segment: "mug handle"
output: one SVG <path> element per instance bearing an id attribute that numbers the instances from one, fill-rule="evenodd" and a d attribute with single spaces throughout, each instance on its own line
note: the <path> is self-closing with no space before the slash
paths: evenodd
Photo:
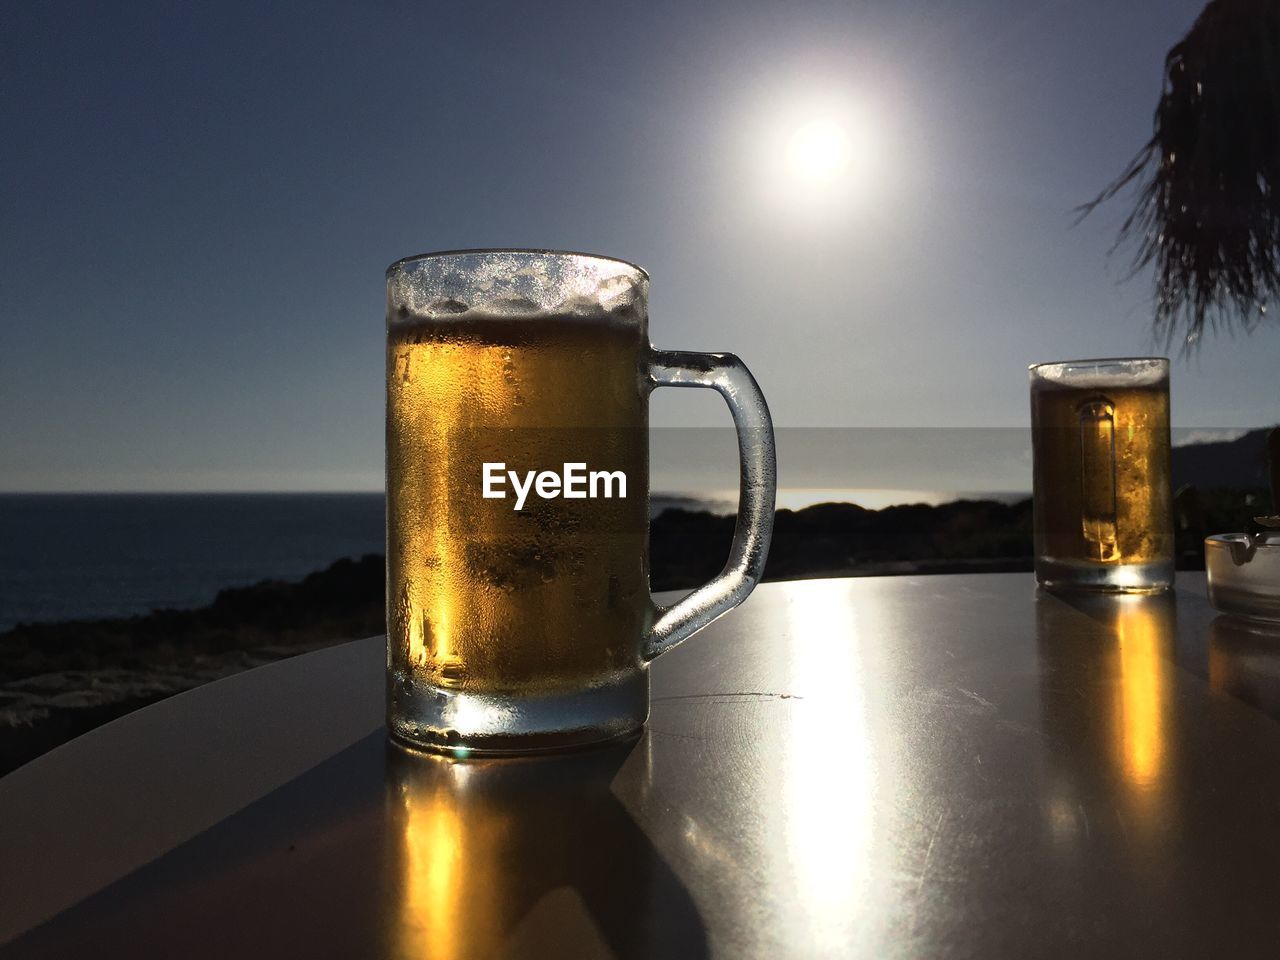
<path id="1" fill-rule="evenodd" d="M 729 558 L 720 574 L 667 608 L 659 607 L 657 618 L 644 641 L 642 656 L 647 663 L 684 640 L 745 600 L 762 577 L 773 528 L 776 487 L 776 458 L 772 423 L 765 399 L 748 368 L 733 354 L 652 350 L 648 366 L 648 391 L 664 386 L 712 388 L 720 393 L 730 408 L 737 432 L 740 468 L 739 508 Z"/>
<path id="2" fill-rule="evenodd" d="M 1097 555 L 1093 559 L 1103 562 L 1119 560 L 1117 526 L 1115 408 L 1113 403 L 1105 397 L 1095 397 L 1081 404 L 1077 410 L 1080 429 L 1082 534 Z"/>

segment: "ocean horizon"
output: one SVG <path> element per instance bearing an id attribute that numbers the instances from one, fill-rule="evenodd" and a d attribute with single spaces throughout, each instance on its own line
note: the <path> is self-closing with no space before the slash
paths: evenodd
<path id="1" fill-rule="evenodd" d="M 102 619 L 146 614 L 152 610 L 194 608 L 210 604 L 221 589 L 246 586 L 268 579 L 297 580 L 336 561 L 384 551 L 384 495 L 380 492 L 336 493 L 0 493 L 0 633 L 20 623 Z M 855 503 L 870 510 L 903 503 L 939 504 L 960 499 L 994 499 L 1012 503 L 1030 493 L 816 488 L 780 488 L 777 507 L 794 510 L 822 502 Z M 707 492 L 651 494 L 650 515 L 675 508 L 728 514 L 736 510 L 736 490 Z"/>

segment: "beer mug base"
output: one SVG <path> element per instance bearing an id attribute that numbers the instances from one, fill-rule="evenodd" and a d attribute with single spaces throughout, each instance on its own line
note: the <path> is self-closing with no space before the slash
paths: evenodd
<path id="1" fill-rule="evenodd" d="M 1174 564 L 1169 561 L 1142 563 L 1109 564 L 1061 560 L 1048 557 L 1040 557 L 1036 559 L 1035 572 L 1038 585 L 1050 591 L 1149 595 L 1162 593 L 1172 588 L 1174 580 Z"/>
<path id="2" fill-rule="evenodd" d="M 388 677 L 388 734 L 396 743 L 415 749 L 461 757 L 506 756 L 559 751 L 613 741 L 637 734 L 647 721 L 649 688 L 647 671 L 639 670 L 622 680 L 609 684 L 554 694 L 471 693 L 415 684 Z"/>

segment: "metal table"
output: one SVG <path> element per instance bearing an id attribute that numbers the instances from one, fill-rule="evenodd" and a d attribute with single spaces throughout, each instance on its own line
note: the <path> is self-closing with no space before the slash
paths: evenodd
<path id="1" fill-rule="evenodd" d="M 639 742 L 547 759 L 458 763 L 403 755 L 383 742 L 381 637 L 282 661 L 172 698 L 96 730 L 0 780 L 0 956 L 329 957 L 885 957 L 1274 956 L 1280 927 L 1280 640 L 1216 616 L 1204 600 L 1203 576 L 1180 575 L 1177 597 L 1068 600 L 1038 593 L 1029 574 L 803 581 L 762 586 L 745 605 L 654 665 L 652 722 Z"/>

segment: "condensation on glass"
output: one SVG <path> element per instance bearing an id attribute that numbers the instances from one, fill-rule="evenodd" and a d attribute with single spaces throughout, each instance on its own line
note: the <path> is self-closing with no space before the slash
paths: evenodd
<path id="1" fill-rule="evenodd" d="M 387 273 L 387 672 L 389 732 L 400 742 L 465 755 L 553 749 L 625 736 L 639 729 L 648 717 L 648 662 L 743 601 L 761 576 L 772 527 L 776 472 L 772 428 L 765 401 L 747 368 L 733 355 L 654 351 L 647 330 L 648 275 L 628 262 L 583 254 L 520 250 L 478 250 L 425 255 L 396 262 Z M 704 387 L 721 392 L 733 414 L 738 433 L 741 474 L 739 514 L 728 562 L 720 576 L 667 609 L 653 604 L 648 579 L 648 396 L 657 386 Z M 553 485 L 531 491 L 518 510 L 510 483 L 503 498 L 484 497 L 483 474 L 487 462 L 518 473 L 581 469 L 627 480 L 592 497 L 561 497 Z"/>
<path id="2" fill-rule="evenodd" d="M 1175 573 L 1170 470 L 1169 365 L 1165 357 L 1063 361 L 1033 365 L 1029 370 L 1033 450 L 1034 536 L 1036 579 L 1046 587 L 1128 593 L 1155 593 L 1170 588 Z"/>

